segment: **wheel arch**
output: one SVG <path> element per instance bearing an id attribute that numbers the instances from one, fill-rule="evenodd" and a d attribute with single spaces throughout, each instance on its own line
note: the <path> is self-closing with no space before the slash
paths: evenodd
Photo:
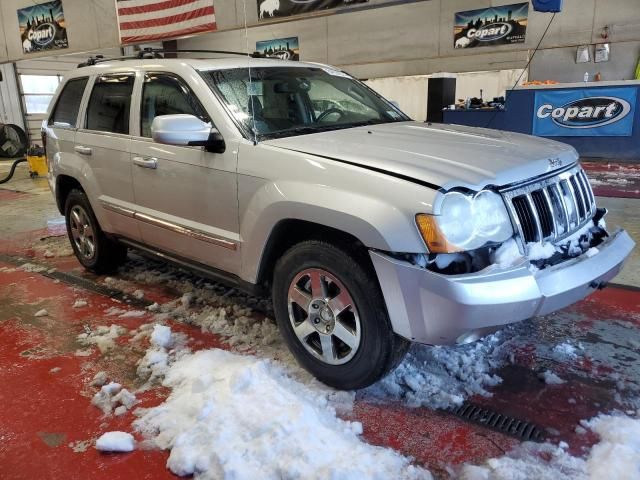
<path id="1" fill-rule="evenodd" d="M 70 192 L 74 189 L 78 189 L 86 193 L 85 190 L 79 181 L 75 178 L 69 175 L 63 174 L 59 174 L 56 178 L 56 186 L 55 190 L 56 194 L 56 202 L 59 212 L 64 215 L 64 212 L 66 200 Z"/>
<path id="2" fill-rule="evenodd" d="M 288 218 L 279 221 L 273 228 L 262 252 L 257 272 L 256 283 L 260 285 L 270 285 L 276 262 L 285 252 L 295 245 L 308 240 L 322 240 L 342 248 L 365 264 L 372 267 L 367 248 L 363 242 L 353 234 L 340 229 L 307 220 Z"/>

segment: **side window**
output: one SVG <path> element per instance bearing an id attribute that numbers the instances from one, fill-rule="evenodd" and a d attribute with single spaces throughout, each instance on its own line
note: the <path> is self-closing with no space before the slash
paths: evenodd
<path id="1" fill-rule="evenodd" d="M 142 95 L 141 112 L 141 137 L 151 137 L 151 124 L 156 116 L 176 114 L 191 114 L 206 122 L 210 122 L 208 115 L 191 90 L 180 80 L 175 76 L 164 74 L 149 73 L 145 77 Z"/>
<path id="2" fill-rule="evenodd" d="M 134 75 L 130 74 L 102 75 L 96 79 L 88 104 L 86 118 L 86 128 L 92 130 L 126 134 L 129 134 L 129 122 L 130 104 L 134 82 Z"/>
<path id="3" fill-rule="evenodd" d="M 70 80 L 65 84 L 49 119 L 48 125 L 53 125 L 69 127 L 75 127 L 82 98 L 88 79 L 87 77 Z"/>

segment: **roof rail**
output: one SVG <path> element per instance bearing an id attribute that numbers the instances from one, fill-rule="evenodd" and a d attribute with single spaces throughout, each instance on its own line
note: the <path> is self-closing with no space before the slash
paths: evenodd
<path id="1" fill-rule="evenodd" d="M 144 48 L 132 56 L 124 56 L 120 57 L 106 58 L 102 55 L 96 55 L 91 57 L 85 62 L 78 64 L 78 68 L 95 65 L 101 62 L 123 60 L 161 58 L 163 58 L 162 54 L 185 53 L 196 53 L 219 54 L 245 56 L 249 56 L 253 58 L 267 58 L 266 55 L 256 52 L 251 53 L 222 50 L 190 49 L 173 49 L 151 48 Z"/>

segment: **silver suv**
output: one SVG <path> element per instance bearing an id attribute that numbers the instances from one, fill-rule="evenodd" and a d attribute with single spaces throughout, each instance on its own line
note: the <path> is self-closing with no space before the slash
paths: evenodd
<path id="1" fill-rule="evenodd" d="M 163 59 L 108 61 L 74 70 L 67 76 L 54 99 L 43 132 L 50 172 L 49 181 L 60 211 L 65 215 L 70 241 L 81 264 L 98 274 L 113 270 L 125 261 L 128 246 L 247 290 L 271 294 L 279 328 L 298 361 L 324 383 L 349 390 L 374 383 L 400 362 L 412 341 L 428 344 L 465 344 L 507 324 L 558 310 L 602 287 L 619 272 L 634 244 L 624 230 L 609 234 L 574 148 L 557 142 L 501 131 L 413 122 L 394 105 L 345 73 L 327 65 L 244 58 L 227 60 Z"/>

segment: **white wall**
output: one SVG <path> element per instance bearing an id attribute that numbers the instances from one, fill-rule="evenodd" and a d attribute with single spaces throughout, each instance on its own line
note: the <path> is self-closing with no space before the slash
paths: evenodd
<path id="1" fill-rule="evenodd" d="M 491 70 L 504 70 L 524 67 L 551 18 L 551 14 L 534 12 L 531 6 L 526 43 L 513 45 L 470 49 L 453 49 L 453 21 L 455 12 L 494 5 L 512 4 L 517 0 L 431 0 L 412 2 L 379 8 L 371 8 L 382 0 L 373 0 L 363 9 L 355 8 L 350 12 L 337 13 L 333 11 L 314 15 L 258 23 L 254 0 L 247 0 L 248 45 L 253 49 L 257 40 L 297 35 L 300 39 L 302 60 L 325 62 L 340 66 L 360 78 L 373 78 L 422 75 L 438 72 L 471 72 Z M 610 25 L 611 43 L 640 42 L 640 0 L 565 0 L 563 13 L 557 15 L 534 63 L 534 69 L 546 64 L 570 70 L 566 54 L 562 48 L 600 41 L 600 33 L 605 25 Z M 217 0 L 215 4 L 219 31 L 180 41 L 179 46 L 186 48 L 208 48 L 244 50 L 246 43 L 243 12 L 243 0 Z M 605 77 L 630 78 L 629 59 L 620 57 L 619 64 L 598 65 Z M 627 58 L 635 55 L 633 44 L 612 45 L 614 51 L 624 51 Z"/>
<path id="2" fill-rule="evenodd" d="M 551 15 L 531 11 L 526 43 L 504 46 L 457 50 L 453 48 L 453 17 L 457 11 L 511 3 L 517 0 L 420 0 L 374 8 L 384 4 L 384 0 L 371 0 L 366 4 L 343 10 L 330 10 L 314 14 L 259 22 L 255 0 L 213 0 L 219 31 L 179 41 L 180 47 L 244 50 L 246 41 L 243 29 L 245 1 L 250 49 L 254 49 L 256 40 L 292 36 L 300 36 L 302 58 L 306 60 L 330 63 L 341 66 L 360 78 L 373 78 L 429 74 L 436 72 L 463 72 L 520 68 L 524 66 L 546 27 Z M 554 73 L 558 65 L 571 71 L 571 56 L 567 52 L 577 45 L 598 42 L 604 25 L 610 25 L 611 43 L 630 42 L 613 48 L 619 61 L 600 67 L 605 78 L 629 78 L 628 57 L 633 57 L 640 41 L 640 0 L 565 0 L 563 12 L 557 16 L 532 67 L 532 72 L 546 73 L 543 66 L 551 64 Z M 67 25 L 70 48 L 64 53 L 81 52 L 119 46 L 115 0 L 64 0 L 63 4 Z M 1 0 L 0 5 L 0 62 L 50 55 L 46 53 L 22 55 L 16 9 L 33 4 L 33 0 Z"/>

